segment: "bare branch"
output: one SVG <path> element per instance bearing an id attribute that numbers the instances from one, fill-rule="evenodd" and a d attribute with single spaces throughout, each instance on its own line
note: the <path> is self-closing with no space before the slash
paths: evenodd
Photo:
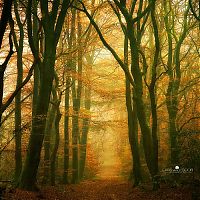
<path id="1" fill-rule="evenodd" d="M 18 88 L 16 88 L 16 89 L 9 98 L 6 103 L 2 105 L 2 107 L 0 111 L 0 113 L 3 113 L 8 107 L 10 105 L 17 94 L 24 86 L 30 79 L 32 75 L 33 70 L 36 64 L 37 63 L 33 63 L 33 64 L 30 69 L 27 76 L 24 80 L 21 85 L 20 84 Z"/>

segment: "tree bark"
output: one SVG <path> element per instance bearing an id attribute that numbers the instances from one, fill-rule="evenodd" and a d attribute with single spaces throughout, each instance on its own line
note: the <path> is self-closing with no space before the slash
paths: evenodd
<path id="1" fill-rule="evenodd" d="M 13 0 L 5 0 L 1 3 L 3 3 L 3 8 L 0 21 L 0 50 L 1 48 L 4 35 L 9 19 L 11 15 L 11 11 L 12 5 Z"/>
<path id="2" fill-rule="evenodd" d="M 19 91 L 15 98 L 15 181 L 17 184 L 22 168 L 22 161 L 21 146 L 21 142 L 22 130 L 21 125 L 22 121 L 21 116 L 21 90 L 19 90 Z M 17 51 L 17 81 L 16 88 L 17 88 L 22 84 L 23 76 L 23 64 L 22 60 L 24 39 L 24 34 L 23 25 L 20 18 L 18 11 L 18 4 L 15 0 L 14 2 L 14 10 L 16 18 L 20 33 L 19 40 L 19 42 L 18 43 L 16 35 L 13 31 L 13 35 L 15 47 Z"/>
<path id="3" fill-rule="evenodd" d="M 53 133 L 52 128 L 53 130 L 53 124 L 55 119 L 56 113 L 56 109 L 54 105 L 50 105 L 48 111 L 46 125 L 45 129 L 44 146 L 44 171 L 43 184 L 48 184 L 50 181 L 50 163 L 51 161 L 50 156 L 51 138 Z M 54 96 L 52 99 L 52 102 L 55 102 Z"/>
<path id="4" fill-rule="evenodd" d="M 28 149 L 25 163 L 24 168 L 22 172 L 20 183 L 20 187 L 24 189 L 31 190 L 36 190 L 37 173 L 40 160 L 41 149 L 43 144 L 44 134 L 46 121 L 50 98 L 54 76 L 54 68 L 56 56 L 56 49 L 64 21 L 66 13 L 70 3 L 69 1 L 63 1 L 61 6 L 57 1 L 53 3 L 52 12 L 49 12 L 48 7 L 48 0 L 41 0 L 40 2 L 42 17 L 42 27 L 44 30 L 44 49 L 43 60 L 41 61 L 39 54 L 34 44 L 32 33 L 32 19 L 31 15 L 32 5 L 32 0 L 28 0 L 27 13 L 27 22 L 29 42 L 35 61 L 37 61 L 41 63 L 39 70 L 40 74 L 40 81 L 39 90 L 35 112 L 35 116 L 32 121 L 32 129 L 29 141 Z"/>
<path id="5" fill-rule="evenodd" d="M 175 165 L 179 164 L 179 150 L 177 138 L 178 134 L 176 121 L 178 112 L 179 98 L 178 94 L 180 85 L 181 78 L 180 61 L 180 54 L 181 46 L 184 40 L 187 35 L 188 29 L 188 23 L 187 18 L 189 10 L 189 4 L 187 7 L 184 13 L 183 25 L 182 30 L 178 39 L 176 42 L 174 52 L 172 47 L 173 37 L 173 27 L 170 26 L 170 15 L 172 15 L 169 8 L 171 8 L 171 2 L 169 1 L 164 1 L 165 21 L 165 26 L 167 31 L 168 43 L 168 62 L 167 60 L 168 71 L 169 81 L 166 96 L 166 102 L 169 119 L 168 129 L 169 133 L 170 149 L 170 159 L 171 165 L 175 166 Z"/>
<path id="6" fill-rule="evenodd" d="M 60 102 L 61 102 L 58 98 L 57 101 L 54 106 L 55 106 L 56 110 L 55 123 L 55 140 L 54 145 L 52 150 L 51 159 L 51 185 L 55 186 L 56 172 L 56 163 L 57 153 L 59 145 L 60 138 L 59 131 L 59 125 L 61 118 L 62 114 L 61 116 L 60 109 L 59 110 Z"/>
<path id="7" fill-rule="evenodd" d="M 138 145 L 138 124 L 136 110 L 135 102 L 134 97 L 133 99 L 131 93 L 130 83 L 127 77 L 126 78 L 126 105 L 128 117 L 128 128 L 129 142 L 131 149 L 133 164 L 132 171 L 134 178 L 134 185 L 137 186 L 140 182 L 142 180 L 141 171 L 140 157 Z M 128 40 L 127 36 L 125 36 L 124 47 L 124 62 L 127 66 L 128 69 Z M 132 90 L 133 92 L 134 94 L 134 90 Z"/>
<path id="8" fill-rule="evenodd" d="M 90 122 L 90 116 L 86 116 L 83 120 L 82 131 L 82 133 L 80 145 L 80 174 L 80 179 L 83 179 L 84 172 L 86 160 L 87 146 L 87 139 L 89 130 Z M 85 88 L 85 110 L 88 112 L 90 112 L 91 102 L 91 86 L 88 86 L 88 88 Z"/>
<path id="9" fill-rule="evenodd" d="M 65 76 L 67 76 L 66 80 L 65 98 L 65 108 L 64 125 L 64 166 L 63 171 L 64 169 L 63 176 L 63 183 L 65 184 L 69 183 L 68 177 L 69 165 L 69 97 L 70 91 L 69 87 L 70 83 L 70 79 L 68 75 Z M 67 71 L 66 73 L 68 73 Z"/>

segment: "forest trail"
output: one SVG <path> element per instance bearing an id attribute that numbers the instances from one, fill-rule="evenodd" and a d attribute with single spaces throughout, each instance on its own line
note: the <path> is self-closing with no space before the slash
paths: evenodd
<path id="1" fill-rule="evenodd" d="M 116 165 L 109 166 L 109 165 L 107 166 L 103 166 L 99 171 L 97 174 L 97 177 L 100 177 L 97 179 L 106 180 L 123 180 L 123 178 L 120 174 L 120 168 Z"/>
<path id="2" fill-rule="evenodd" d="M 68 187 L 66 191 L 67 193 L 72 194 L 66 200 L 91 200 L 120 200 L 127 199 L 130 187 L 128 186 L 127 182 L 122 181 L 114 178 L 115 179 L 105 180 L 107 179 L 102 180 L 86 181 L 85 181 L 79 185 L 72 185 Z"/>
<path id="3" fill-rule="evenodd" d="M 102 180 L 87 180 L 75 185 L 62 186 L 62 185 L 54 187 L 45 187 L 41 189 L 41 191 L 36 193 L 19 190 L 16 190 L 14 194 L 7 194 L 6 200 L 38 200 L 42 199 L 57 200 L 158 200 L 156 199 L 163 200 L 191 200 L 191 193 L 188 189 L 184 188 L 170 188 L 164 187 L 157 191 L 146 190 L 139 188 L 133 188 L 131 184 L 125 181 L 120 180 L 116 179 Z"/>
<path id="4" fill-rule="evenodd" d="M 138 188 L 133 188 L 132 184 L 122 180 L 115 178 L 107 180 L 106 179 L 102 180 L 87 181 L 83 182 L 79 185 L 73 185 L 69 186 L 66 190 L 66 194 L 68 194 L 66 200 L 157 200 L 155 199 L 164 200 L 190 200 L 190 192 L 186 189 L 163 188 L 155 192 L 151 190 L 146 190 L 136 187 Z"/>

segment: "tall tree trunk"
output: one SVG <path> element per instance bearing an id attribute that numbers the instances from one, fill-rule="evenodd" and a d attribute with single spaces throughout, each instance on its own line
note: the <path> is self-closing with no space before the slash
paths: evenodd
<path id="1" fill-rule="evenodd" d="M 22 123 L 21 116 L 21 89 L 16 96 L 15 99 L 15 174 L 14 178 L 16 183 L 18 182 L 19 177 L 21 173 L 22 167 L 22 163 L 21 144 L 22 129 L 21 124 Z M 17 50 L 17 81 L 16 88 L 17 88 L 22 84 L 23 76 L 23 64 L 22 60 L 24 39 L 24 34 L 23 25 L 20 19 L 20 17 L 18 11 L 18 5 L 17 1 L 14 1 L 14 10 L 16 18 L 20 33 L 19 39 L 19 43 L 17 40 L 16 34 L 14 33 L 13 32 L 13 36 L 15 47 Z"/>
<path id="2" fill-rule="evenodd" d="M 168 62 L 167 60 L 168 71 L 169 81 L 166 96 L 166 102 L 169 119 L 169 126 L 168 124 L 170 143 L 170 160 L 172 165 L 174 166 L 178 164 L 179 162 L 179 149 L 177 139 L 178 134 L 176 121 L 178 112 L 178 108 L 179 100 L 178 94 L 180 85 L 181 78 L 180 59 L 180 54 L 181 46 L 187 34 L 189 28 L 188 25 L 188 18 L 187 18 L 189 10 L 189 5 L 187 5 L 187 7 L 184 13 L 182 32 L 181 32 L 179 37 L 176 41 L 174 52 L 172 47 L 173 37 L 173 32 L 174 27 L 169 26 L 171 24 L 170 20 L 172 16 L 171 10 L 171 2 L 169 1 L 164 1 L 165 21 L 165 26 L 167 31 L 168 43 Z"/>
<path id="3" fill-rule="evenodd" d="M 50 180 L 50 153 L 51 141 L 51 137 L 53 133 L 52 132 L 53 124 L 55 119 L 56 113 L 56 109 L 54 105 L 50 105 L 48 111 L 47 119 L 46 124 L 45 130 L 44 143 L 44 171 L 43 184 L 48 184 Z M 56 99 L 52 98 L 52 101 L 55 102 L 55 100 Z"/>
<path id="4" fill-rule="evenodd" d="M 150 127 L 149 127 L 147 122 L 145 110 L 145 106 L 143 100 L 143 89 L 142 76 L 139 65 L 139 52 L 136 39 L 134 33 L 133 26 L 131 22 L 127 22 L 127 31 L 128 37 L 130 41 L 131 55 L 131 71 L 134 79 L 135 85 L 135 95 L 134 97 L 136 106 L 137 114 L 143 138 L 144 153 L 148 168 L 150 172 L 152 178 L 154 177 L 155 173 L 155 171 L 153 163 L 153 152 L 152 137 Z"/>
<path id="5" fill-rule="evenodd" d="M 134 185 L 137 186 L 140 182 L 142 179 L 141 174 L 141 170 L 140 157 L 138 143 L 138 124 L 137 119 L 136 108 L 134 100 L 135 99 L 131 97 L 131 92 L 130 83 L 127 77 L 126 78 L 126 105 L 128 117 L 128 126 L 129 144 L 130 144 L 133 161 L 132 174 L 133 172 L 134 180 Z M 124 49 L 124 62 L 128 69 L 128 40 L 127 36 L 125 36 Z M 133 92 L 134 94 L 134 89 Z"/>
<path id="6" fill-rule="evenodd" d="M 43 60 L 40 59 L 39 52 L 35 47 L 34 42 L 32 36 L 33 35 L 32 30 L 32 0 L 28 0 L 27 9 L 27 22 L 29 43 L 34 57 L 34 62 L 38 62 L 42 63 L 39 69 L 40 73 L 40 79 L 39 92 L 36 105 L 35 116 L 32 121 L 32 129 L 29 141 L 28 149 L 25 163 L 24 168 L 22 172 L 20 183 L 20 187 L 24 189 L 31 190 L 36 189 L 36 185 L 38 166 L 39 166 L 41 150 L 43 141 L 46 121 L 53 81 L 54 75 L 54 68 L 56 56 L 56 49 L 66 14 L 70 1 L 62 1 L 62 4 L 59 4 L 59 1 L 53 5 L 51 13 L 49 12 L 47 0 L 40 0 L 41 11 L 42 17 L 41 24 L 44 31 L 45 45 L 43 57 Z"/>
<path id="7" fill-rule="evenodd" d="M 90 120 L 90 116 L 86 116 L 83 120 L 82 130 L 82 134 L 80 144 L 80 174 L 80 179 L 82 179 L 84 174 L 85 165 L 86 161 L 87 142 L 87 139 L 89 130 Z M 91 102 L 91 86 L 88 86 L 88 88 L 85 88 L 85 109 L 88 113 L 90 112 Z"/>
<path id="8" fill-rule="evenodd" d="M 59 132 L 59 125 L 61 118 L 62 115 L 61 115 L 59 107 L 61 101 L 59 100 L 58 99 L 54 106 L 56 107 L 55 125 L 55 131 L 54 129 L 55 133 L 55 140 L 51 156 L 51 169 L 50 167 L 51 171 L 51 185 L 55 185 L 56 171 L 56 164 L 57 152 L 58 150 L 60 137 Z"/>
<path id="9" fill-rule="evenodd" d="M 70 91 L 69 87 L 70 83 L 70 79 L 68 75 L 65 76 L 67 76 L 66 80 L 65 98 L 65 107 L 64 124 L 64 166 L 63 179 L 63 183 L 66 184 L 69 182 L 68 179 L 69 163 L 69 97 Z M 66 73 L 68 73 L 67 71 Z"/>
<path id="10" fill-rule="evenodd" d="M 22 163 L 21 146 L 21 137 L 22 133 L 21 124 L 21 91 L 19 91 L 15 98 L 15 181 L 17 182 L 18 179 L 21 173 L 22 167 Z M 20 55 L 17 55 L 18 59 L 17 60 L 18 73 L 17 76 L 17 88 L 22 82 L 23 72 L 22 63 L 20 59 Z M 19 51 L 18 52 L 19 54 Z M 21 58 L 22 60 L 22 57 Z"/>
<path id="11" fill-rule="evenodd" d="M 30 190 L 34 190 L 36 185 L 35 186 L 36 181 L 37 171 L 39 164 L 40 160 L 40 156 L 44 135 L 46 121 L 49 103 L 52 85 L 54 70 L 53 71 L 55 60 L 55 47 L 49 44 L 52 44 L 52 40 L 50 40 L 45 42 L 47 49 L 46 47 L 45 55 L 42 68 L 40 71 L 40 82 L 39 93 L 37 102 L 36 113 L 35 118 L 33 119 L 31 135 L 30 136 L 28 150 L 24 167 L 21 178 L 20 187 L 24 189 Z"/>
<path id="12" fill-rule="evenodd" d="M 81 81 L 82 75 L 82 59 L 83 55 L 82 48 L 81 40 L 82 28 L 80 20 L 79 12 L 77 13 L 78 29 L 78 37 L 77 39 L 79 48 L 78 49 L 78 65 L 76 68 L 76 63 L 74 63 L 73 67 L 74 73 L 75 71 L 78 75 L 77 78 L 78 80 L 73 79 L 75 80 L 73 81 L 77 81 L 77 88 L 75 84 L 73 84 L 72 89 L 73 108 L 74 114 L 73 112 L 72 123 L 72 156 L 73 154 L 72 162 L 72 166 L 73 170 L 72 175 L 72 183 L 76 183 L 79 182 L 79 138 L 80 134 L 79 125 L 79 115 L 81 98 L 82 86 L 82 79 Z"/>
<path id="13" fill-rule="evenodd" d="M 151 130 L 152 134 L 153 150 L 153 162 L 155 173 L 154 171 L 153 184 L 153 189 L 156 190 L 160 187 L 159 185 L 159 181 L 157 176 L 159 172 L 158 161 L 158 138 L 157 134 L 158 130 L 158 122 L 157 111 L 156 92 L 157 70 L 157 67 L 159 63 L 160 45 L 157 22 L 155 15 L 155 5 L 156 1 L 155 0 L 152 2 L 154 2 L 151 8 L 151 21 L 152 21 L 154 37 L 155 45 L 154 59 L 151 68 L 151 82 L 149 88 L 150 99 L 151 105 L 151 113 L 152 119 Z"/>
<path id="14" fill-rule="evenodd" d="M 33 79 L 34 77 L 33 85 L 33 89 L 32 106 L 32 119 L 35 118 L 36 112 L 36 108 L 39 91 L 40 77 L 39 67 L 40 68 L 39 64 L 37 64 L 34 68 L 34 72 Z M 39 28 L 37 16 L 34 15 L 33 18 L 33 38 L 35 47 L 38 52 L 40 51 L 40 52 L 43 56 L 43 52 L 40 48 L 39 50 L 39 40 L 38 36 Z M 33 9 L 36 14 L 37 12 L 37 0 L 33 0 Z M 40 38 L 40 43 L 43 44 L 43 37 Z M 41 35 L 43 34 L 41 31 Z"/>
<path id="15" fill-rule="evenodd" d="M 0 50 L 1 48 L 3 39 L 9 19 L 11 15 L 12 4 L 13 0 L 5 0 L 1 3 L 3 4 L 2 14 L 1 12 L 0 27 Z"/>
<path id="16" fill-rule="evenodd" d="M 72 126 L 72 171 L 72 183 L 78 183 L 79 179 L 79 156 L 78 147 L 79 129 L 79 124 L 78 115 L 79 113 L 78 100 L 73 91 L 72 90 L 73 104 L 73 109 Z"/>
<path id="17" fill-rule="evenodd" d="M 85 87 L 85 94 L 84 105 L 87 116 L 83 118 L 82 133 L 80 141 L 80 168 L 79 166 L 80 174 L 80 179 L 83 179 L 86 162 L 87 150 L 87 142 L 88 134 L 90 126 L 90 116 L 91 98 L 91 90 L 92 86 L 90 78 L 90 74 L 87 74 L 89 84 L 86 86 Z M 93 49 L 90 53 L 85 55 L 85 56 L 87 63 L 87 68 L 89 73 L 93 72 L 92 71 L 92 67 L 94 63 L 94 56 L 95 52 Z M 89 36 L 90 32 L 88 35 Z"/>
<path id="18" fill-rule="evenodd" d="M 12 1 L 13 0 L 4 0 L 3 3 L 3 7 L 1 15 L 0 24 L 0 50 L 1 48 L 5 31 L 10 17 L 11 17 Z M 13 49 L 12 51 L 10 47 L 10 52 L 7 57 L 3 64 L 1 65 L 0 66 L 0 126 L 1 128 L 1 123 L 3 111 L 2 110 L 3 105 L 4 85 L 4 73 L 6 69 L 8 62 L 11 57 L 13 53 Z M 11 39 L 11 34 L 10 37 L 9 35 L 10 39 Z"/>
<path id="19" fill-rule="evenodd" d="M 20 187 L 24 189 L 31 190 L 35 190 L 36 188 L 37 172 L 40 160 L 40 155 L 43 141 L 47 115 L 49 104 L 52 85 L 54 74 L 54 69 L 56 49 L 55 44 L 51 42 L 54 41 L 54 33 L 52 29 L 49 29 L 48 35 L 46 32 L 45 39 L 45 46 L 44 59 L 41 66 L 40 71 L 40 76 L 39 93 L 37 99 L 35 114 L 34 118 L 32 120 L 32 129 L 29 141 L 28 149 L 26 158 L 23 171 L 22 172 L 20 183 Z"/>

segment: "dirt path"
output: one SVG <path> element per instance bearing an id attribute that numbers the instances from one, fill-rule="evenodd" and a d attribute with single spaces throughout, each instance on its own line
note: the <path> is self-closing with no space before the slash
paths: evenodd
<path id="1" fill-rule="evenodd" d="M 131 184 L 124 181 L 118 180 L 100 180 L 98 181 L 86 181 L 82 183 L 79 185 L 73 185 L 66 188 L 66 194 L 68 194 L 66 200 L 157 200 L 155 199 L 164 200 L 191 200 L 190 193 L 187 189 L 183 189 L 165 188 L 164 187 L 158 191 L 154 192 L 153 191 L 149 191 L 139 188 L 133 188 Z"/>
<path id="2" fill-rule="evenodd" d="M 10 200 L 37 200 L 41 199 L 60 200 L 158 200 L 156 199 L 163 200 L 191 200 L 191 193 L 188 189 L 184 188 L 177 188 L 179 189 L 163 187 L 159 190 L 155 192 L 149 190 L 149 191 L 139 188 L 133 188 L 131 184 L 121 180 L 117 180 L 113 179 L 114 180 L 105 180 L 85 181 L 81 183 L 76 185 L 72 185 L 55 187 L 48 187 L 42 188 L 39 193 L 28 192 L 20 190 L 16 190 L 15 193 L 9 194 L 3 199 Z"/>
<path id="3" fill-rule="evenodd" d="M 100 180 L 98 181 L 86 181 L 77 186 L 73 185 L 66 188 L 66 193 L 70 193 L 70 197 L 66 199 L 69 200 L 80 200 L 89 200 L 87 199 L 96 200 L 120 200 L 127 199 L 129 194 L 129 192 L 131 185 L 127 184 L 127 182 L 120 181 L 116 180 Z"/>

